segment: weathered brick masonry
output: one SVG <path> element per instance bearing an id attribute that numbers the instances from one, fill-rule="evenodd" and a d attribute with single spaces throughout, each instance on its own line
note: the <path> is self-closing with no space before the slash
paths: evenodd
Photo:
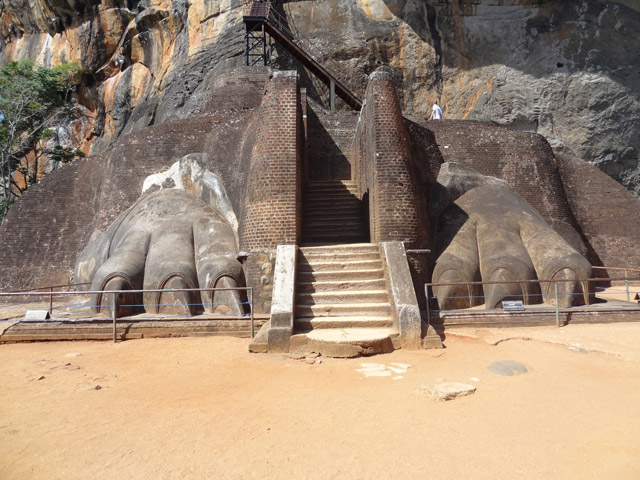
<path id="1" fill-rule="evenodd" d="M 442 162 L 457 162 L 468 166 L 483 174 L 505 179 L 512 190 L 520 195 L 539 211 L 545 220 L 576 248 L 587 253 L 577 224 L 569 206 L 553 152 L 544 137 L 536 134 L 514 131 L 489 122 L 451 120 L 443 121 L 422 121 L 410 118 L 407 122 L 408 129 L 414 140 L 414 144 L 420 144 L 421 150 L 414 150 L 418 162 L 429 165 L 430 175 L 436 178 Z"/>
<path id="2" fill-rule="evenodd" d="M 227 74 L 216 80 L 225 91 L 223 108 L 211 101 L 201 117 L 158 125 L 124 136 L 107 153 L 78 161 L 51 173 L 29 189 L 10 211 L 0 231 L 0 241 L 3 247 L 0 251 L 0 290 L 5 291 L 16 289 L 67 283 L 71 277 L 75 260 L 88 241 L 93 229 L 104 229 L 139 197 L 144 179 L 149 175 L 164 170 L 187 153 L 208 152 L 208 168 L 221 177 L 237 213 L 243 211 L 247 172 L 254 140 L 251 135 L 255 110 L 262 96 L 268 73 L 265 69 L 242 69 Z"/>
<path id="3" fill-rule="evenodd" d="M 428 121 L 411 118 L 407 120 L 407 129 L 411 133 L 414 156 L 423 170 L 419 173 L 425 183 L 436 177 L 442 162 L 457 162 L 471 167 L 483 174 L 498 177 L 507 181 L 511 189 L 526 200 L 574 247 L 586 254 L 592 264 L 611 266 L 640 266 L 640 252 L 637 247 L 640 236 L 640 206 L 624 188 L 588 163 L 573 159 L 555 157 L 544 137 L 536 134 L 514 131 L 489 122 L 447 120 L 443 121 Z"/>
<path id="4" fill-rule="evenodd" d="M 271 287 L 276 246 L 280 244 L 298 244 L 301 231 L 301 204 L 304 150 L 304 122 L 300 91 L 296 72 L 275 72 L 269 84 L 258 114 L 256 126 L 256 142 L 252 152 L 245 192 L 245 201 L 240 223 L 240 248 L 249 254 L 244 266 L 248 284 L 254 287 L 256 311 L 260 313 L 270 311 Z"/>
<path id="5" fill-rule="evenodd" d="M 308 138 L 307 142 L 308 162 L 308 179 L 313 180 L 350 180 L 352 176 L 352 166 L 353 162 L 351 158 L 353 137 L 358 117 L 358 112 L 326 112 L 319 108 L 308 108 Z"/>
<path id="6" fill-rule="evenodd" d="M 573 158 L 563 156 L 558 158 L 560 171 L 570 207 L 599 260 L 601 265 L 612 267 L 631 267 L 640 268 L 640 205 L 624 187 L 590 164 Z M 608 271 L 605 275 L 620 278 L 620 272 Z M 596 272 L 598 276 L 604 276 L 605 272 Z"/>
<path id="7" fill-rule="evenodd" d="M 259 112 L 256 135 L 258 140 L 253 149 L 249 174 L 245 195 L 245 208 L 240 228 L 241 249 L 248 251 L 259 248 L 274 248 L 280 244 L 296 244 L 299 238 L 300 228 L 301 162 L 302 152 L 300 143 L 303 126 L 296 72 L 275 72 L 261 105 Z"/>
<path id="8" fill-rule="evenodd" d="M 412 152 L 395 88 L 391 75 L 384 72 L 374 72 L 370 77 L 363 106 L 356 130 L 354 142 L 354 177 L 357 181 L 360 199 L 368 195 L 371 241 L 375 243 L 394 240 L 403 241 L 406 247 L 412 249 L 429 248 L 429 226 L 424 193 L 416 183 L 418 177 L 414 167 Z"/>
<path id="9" fill-rule="evenodd" d="M 384 72 L 375 72 L 370 76 L 363 105 L 356 129 L 352 152 L 353 178 L 357 180 L 360 197 L 368 207 L 371 242 L 404 241 L 405 248 L 415 251 L 407 253 L 413 281 L 421 308 L 426 307 L 422 286 L 430 280 L 429 255 L 424 251 L 431 248 L 427 202 L 428 196 L 428 183 L 422 181 L 422 176 L 413 156 L 409 135 L 406 129 L 392 76 Z"/>

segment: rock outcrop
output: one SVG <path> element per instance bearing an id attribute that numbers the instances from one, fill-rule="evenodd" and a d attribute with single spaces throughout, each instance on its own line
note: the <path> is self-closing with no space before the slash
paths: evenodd
<path id="1" fill-rule="evenodd" d="M 427 115 L 433 102 L 439 100 L 448 119 L 484 119 L 543 134 L 555 149 L 591 162 L 638 195 L 640 191 L 640 123 L 640 56 L 640 6 L 633 0 L 608 1 L 512 0 L 320 0 L 297 2 L 283 0 L 274 7 L 284 14 L 291 29 L 312 42 L 327 65 L 340 67 L 356 90 L 363 91 L 367 75 L 383 64 L 390 67 L 399 86 L 403 110 L 414 115 Z M 83 81 L 77 91 L 77 120 L 62 132 L 90 153 L 103 152 L 121 135 L 144 127 L 198 114 L 217 74 L 228 67 L 243 64 L 242 0 L 112 0 L 46 1 L 4 0 L 0 23 L 1 44 L 0 63 L 28 56 L 47 66 L 74 60 L 82 67 Z M 322 101 L 325 89 L 306 72 L 300 73 L 310 96 Z M 275 66 L 291 68 L 296 62 L 276 46 Z"/>

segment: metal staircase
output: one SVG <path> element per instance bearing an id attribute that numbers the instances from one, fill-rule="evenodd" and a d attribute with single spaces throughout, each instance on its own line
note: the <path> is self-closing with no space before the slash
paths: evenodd
<path id="1" fill-rule="evenodd" d="M 355 110 L 360 110 L 362 106 L 361 100 L 346 85 L 347 75 L 342 74 L 339 79 L 334 67 L 331 72 L 320 61 L 321 55 L 312 44 L 301 38 L 299 34 L 292 32 L 285 18 L 274 9 L 272 0 L 244 0 L 243 20 L 246 28 L 245 39 L 245 64 L 250 66 L 259 64 L 268 65 L 271 54 L 271 37 L 284 47 L 312 73 L 328 86 L 330 93 L 330 109 L 335 111 L 335 99 L 336 95 Z"/>

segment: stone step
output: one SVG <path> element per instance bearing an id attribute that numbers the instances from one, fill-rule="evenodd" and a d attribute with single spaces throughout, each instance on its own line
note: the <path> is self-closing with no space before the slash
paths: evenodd
<path id="1" fill-rule="evenodd" d="M 309 181 L 305 183 L 305 188 L 310 189 L 331 189 L 342 188 L 357 187 L 357 182 L 353 180 L 320 180 L 316 181 Z"/>
<path id="2" fill-rule="evenodd" d="M 358 260 L 347 262 L 313 261 L 310 263 L 305 259 L 299 259 L 298 264 L 298 272 L 304 272 L 311 271 L 315 272 L 326 271 L 331 271 L 335 272 L 339 271 L 364 270 L 378 269 L 382 268 L 381 260 L 364 260 L 360 261 Z"/>
<path id="3" fill-rule="evenodd" d="M 299 252 L 298 261 L 305 259 L 307 264 L 312 264 L 316 262 L 332 262 L 330 261 L 339 262 L 337 261 L 347 262 L 357 258 L 362 261 L 367 260 L 380 260 L 380 255 L 378 251 L 368 252 L 354 254 L 353 252 L 320 252 L 316 253 L 312 252 Z M 353 256 L 357 254 L 357 257 Z"/>
<path id="4" fill-rule="evenodd" d="M 310 235 L 305 235 L 303 231 L 303 243 L 309 243 L 313 242 L 318 243 L 329 243 L 351 241 L 355 242 L 359 242 L 363 241 L 367 239 L 367 235 L 361 232 L 351 232 L 336 234 L 332 232 L 322 233 L 318 233 Z"/>
<path id="5" fill-rule="evenodd" d="M 381 302 L 377 303 L 355 303 L 315 304 L 296 304 L 295 313 L 297 317 L 316 317 L 339 316 L 361 316 L 365 315 L 386 316 L 390 316 L 391 311 L 389 302 Z"/>
<path id="6" fill-rule="evenodd" d="M 354 192 L 344 189 L 346 190 L 305 190 L 303 194 L 303 199 L 306 201 L 320 199 L 351 199 L 355 201 L 360 202 L 360 200 L 355 196 Z"/>
<path id="7" fill-rule="evenodd" d="M 387 353 L 393 351 L 392 338 L 397 337 L 397 332 L 391 328 L 337 328 L 333 329 L 315 329 L 310 332 L 292 335 L 290 343 L 290 352 L 312 351 L 328 357 L 334 357 L 349 358 L 361 355 L 370 355 L 378 353 Z"/>
<path id="8" fill-rule="evenodd" d="M 316 246 L 304 246 L 299 249 L 304 255 L 310 254 L 333 253 L 349 253 L 355 255 L 362 253 L 379 252 L 379 246 L 376 244 L 368 243 L 349 244 L 340 244 Z"/>
<path id="9" fill-rule="evenodd" d="M 357 215 L 362 215 L 362 207 L 360 203 L 356 201 L 335 201 L 329 199 L 315 202 L 305 202 L 303 206 L 303 213 L 309 214 L 309 217 L 315 217 L 323 214 L 324 213 L 343 213 L 341 214 L 349 213 Z"/>
<path id="10" fill-rule="evenodd" d="M 358 199 L 356 195 L 357 194 L 357 190 L 355 186 L 342 186 L 330 187 L 304 187 L 302 193 L 304 199 L 319 197 L 348 197 Z"/>
<path id="11" fill-rule="evenodd" d="M 296 293 L 295 297 L 296 305 L 316 305 L 340 303 L 341 302 L 354 304 L 355 303 L 383 303 L 388 301 L 388 294 L 386 290 L 361 290 L 349 291 L 349 290 L 309 292 L 302 292 Z"/>
<path id="12" fill-rule="evenodd" d="M 378 290 L 386 288 L 386 280 L 383 278 L 374 278 L 376 279 L 356 280 L 348 280 L 316 281 L 304 282 L 298 281 L 295 286 L 296 292 L 303 293 L 309 293 L 329 291 L 334 291 L 347 290 L 351 291 L 368 290 Z"/>
<path id="13" fill-rule="evenodd" d="M 362 233 L 364 229 L 363 222 L 353 222 L 341 224 L 321 224 L 309 222 L 305 222 L 303 225 L 303 232 L 307 232 L 311 231 L 320 233 L 329 232 L 335 232 L 337 233 L 342 231 L 353 232 L 358 232 Z"/>
<path id="14" fill-rule="evenodd" d="M 316 329 L 343 328 L 388 328 L 393 327 L 393 320 L 387 316 L 355 316 L 333 317 L 295 317 L 295 326 L 296 330 L 301 330 L 308 331 Z"/>
<path id="15" fill-rule="evenodd" d="M 325 209 L 316 211 L 310 210 L 310 213 L 303 212 L 303 222 L 310 221 L 314 221 L 318 222 L 339 220 L 347 217 L 350 218 L 357 217 L 362 218 L 364 224 L 365 220 L 359 209 L 342 208 L 340 209 Z"/>
<path id="16" fill-rule="evenodd" d="M 304 239 L 320 241 L 328 238 L 338 240 L 343 239 L 347 239 L 354 241 L 358 239 L 362 240 L 366 239 L 364 229 L 358 228 L 316 229 L 308 229 L 302 228 L 302 235 Z"/>
<path id="17" fill-rule="evenodd" d="M 322 226 L 330 227 L 339 226 L 364 225 L 364 219 L 360 216 L 353 215 L 349 216 L 341 215 L 334 218 L 320 218 L 316 217 L 310 218 L 305 219 L 304 224 L 309 227 Z"/>
<path id="18" fill-rule="evenodd" d="M 323 282 L 336 281 L 363 280 L 384 279 L 384 272 L 382 268 L 377 269 L 357 270 L 320 271 L 320 272 L 309 271 L 301 272 L 297 272 L 297 279 L 301 282 L 312 282 L 316 281 Z"/>
<path id="19" fill-rule="evenodd" d="M 327 235 L 331 234 L 335 236 L 339 236 L 344 234 L 348 236 L 358 235 L 363 236 L 367 233 L 363 226 L 344 226 L 332 228 L 330 227 L 307 227 L 303 225 L 302 230 L 302 236 L 314 237 L 318 236 L 323 237 Z"/>

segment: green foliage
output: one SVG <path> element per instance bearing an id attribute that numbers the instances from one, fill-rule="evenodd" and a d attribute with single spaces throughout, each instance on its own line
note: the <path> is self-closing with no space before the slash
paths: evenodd
<path id="1" fill-rule="evenodd" d="M 46 154 L 48 155 L 50 159 L 56 162 L 56 164 L 66 164 L 77 158 L 84 158 L 85 156 L 84 152 L 80 149 L 69 147 L 63 147 L 59 145 L 51 149 L 46 150 Z"/>
<path id="2" fill-rule="evenodd" d="M 74 63 L 51 68 L 40 67 L 30 60 L 13 61 L 0 69 L 0 178 L 1 186 L 0 223 L 12 202 L 11 196 L 18 196 L 27 188 L 37 180 L 38 162 L 42 155 L 50 155 L 56 162 L 65 163 L 85 154 L 75 149 L 55 148 L 50 151 L 41 149 L 41 141 L 52 138 L 56 133 L 48 127 L 52 122 L 56 114 L 62 112 L 67 105 L 73 86 L 77 81 L 79 69 Z M 36 165 L 26 166 L 20 162 L 30 153 Z M 18 186 L 13 176 L 16 171 L 24 176 L 24 183 Z"/>

